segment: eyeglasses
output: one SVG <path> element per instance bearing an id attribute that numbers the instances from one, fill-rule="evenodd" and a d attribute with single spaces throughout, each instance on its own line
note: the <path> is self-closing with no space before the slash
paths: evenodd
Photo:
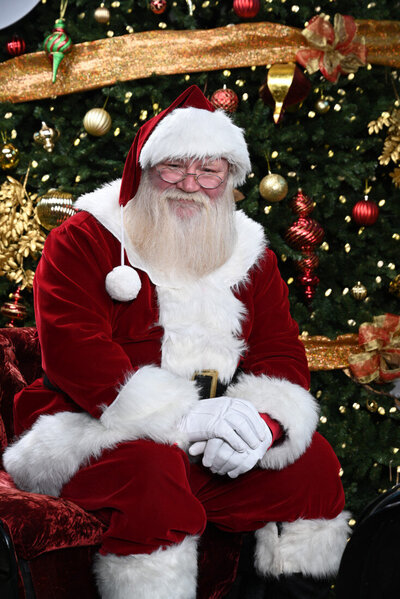
<path id="1" fill-rule="evenodd" d="M 185 172 L 178 168 L 172 167 L 164 167 L 155 169 L 162 180 L 168 183 L 175 184 L 181 182 L 188 176 L 193 176 L 195 180 L 202 188 L 209 189 L 214 189 L 221 185 L 225 181 L 226 177 L 222 179 L 220 176 L 212 173 L 202 173 L 198 174 Z"/>

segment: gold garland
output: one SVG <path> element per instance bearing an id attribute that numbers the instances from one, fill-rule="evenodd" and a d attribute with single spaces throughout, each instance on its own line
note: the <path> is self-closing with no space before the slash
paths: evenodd
<path id="1" fill-rule="evenodd" d="M 33 283 L 34 271 L 24 268 L 24 260 L 29 257 L 38 258 L 43 247 L 46 236 L 41 230 L 34 205 L 36 194 L 29 195 L 26 191 L 27 174 L 23 185 L 9 175 L 6 180 L 0 187 L 0 276 L 5 276 L 14 283 L 20 284 L 22 289 L 26 287 L 31 288 Z"/>
<path id="2" fill-rule="evenodd" d="M 207 30 L 176 30 L 150 31 L 76 44 L 60 65 L 56 83 L 52 83 L 51 66 L 44 52 L 21 55 L 0 64 L 0 102 L 23 102 L 74 93 L 111 85 L 119 81 L 126 81 L 148 77 L 154 74 L 164 75 L 266 65 L 281 62 L 295 61 L 297 50 L 308 47 L 308 43 L 299 29 L 278 24 L 265 22 L 233 25 Z M 400 67 L 400 21 L 389 21 L 357 20 L 358 34 L 364 36 L 368 52 L 368 61 L 372 64 Z M 171 48 L 173 48 L 173 60 L 171 60 Z"/>

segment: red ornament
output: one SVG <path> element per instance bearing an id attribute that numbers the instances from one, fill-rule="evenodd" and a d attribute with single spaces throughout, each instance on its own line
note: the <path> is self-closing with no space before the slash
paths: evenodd
<path id="1" fill-rule="evenodd" d="M 377 220 L 379 213 L 379 208 L 373 201 L 369 200 L 367 194 L 363 200 L 358 201 L 353 208 L 352 213 L 352 217 L 354 221 L 357 225 L 364 226 L 369 226 L 374 224 Z"/>
<path id="2" fill-rule="evenodd" d="M 12 56 L 18 56 L 24 53 L 26 48 L 26 46 L 25 42 L 22 38 L 15 34 L 14 36 L 13 34 L 12 40 L 7 43 L 6 45 L 6 49 L 9 55 Z"/>
<path id="3" fill-rule="evenodd" d="M 324 231 L 317 221 L 309 217 L 314 207 L 314 202 L 299 189 L 291 204 L 292 211 L 299 217 L 288 229 L 285 235 L 285 240 L 288 245 L 297 250 L 301 251 L 304 257 L 296 261 L 296 266 L 301 274 L 296 278 L 303 288 L 304 294 L 307 301 L 312 302 L 319 279 L 314 271 L 318 266 L 319 260 L 315 252 L 316 247 L 321 243 L 324 236 Z"/>
<path id="4" fill-rule="evenodd" d="M 161 14 L 165 11 L 167 7 L 167 3 L 166 0 L 151 0 L 150 4 L 150 8 L 154 14 Z"/>
<path id="5" fill-rule="evenodd" d="M 10 302 L 7 302 L 2 305 L 0 310 L 2 315 L 10 321 L 4 326 L 9 327 L 15 327 L 14 320 L 25 320 L 27 313 L 27 309 L 21 301 L 21 286 L 18 286 L 17 291 L 9 296 L 14 301 Z"/>
<path id="6" fill-rule="evenodd" d="M 233 9 L 236 14 L 240 17 L 245 18 L 251 18 L 255 17 L 258 13 L 260 8 L 260 0 L 234 0 L 233 5 Z"/>
<path id="7" fill-rule="evenodd" d="M 239 100 L 237 94 L 233 90 L 226 88 L 215 90 L 215 92 L 212 95 L 210 100 L 214 107 L 223 109 L 227 112 L 232 113 L 236 111 L 238 106 Z"/>

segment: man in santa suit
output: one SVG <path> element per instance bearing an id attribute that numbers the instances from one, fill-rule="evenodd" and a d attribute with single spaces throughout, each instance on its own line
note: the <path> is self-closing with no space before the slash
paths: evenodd
<path id="1" fill-rule="evenodd" d="M 318 405 L 309 392 L 309 375 L 304 349 L 298 338 L 298 327 L 289 314 L 288 291 L 278 272 L 275 255 L 268 249 L 262 227 L 234 208 L 233 188 L 243 182 L 251 167 L 243 133 L 224 112 L 215 110 L 196 86 L 190 87 L 169 107 L 140 128 L 126 161 L 123 178 L 82 197 L 76 204 L 81 211 L 49 234 L 35 277 L 35 308 L 45 376 L 23 390 L 16 401 L 15 424 L 19 439 L 5 452 L 4 465 L 21 489 L 64 497 L 101 517 L 108 524 L 94 567 L 102 599 L 195 599 L 196 592 L 198 540 L 208 521 L 227 532 L 255 531 L 255 567 L 263 576 L 274 577 L 281 584 L 292 575 L 315 580 L 335 575 L 349 533 L 338 461 L 330 445 L 317 433 Z M 291 597 L 317 597 L 316 592 L 303 595 L 292 586 Z"/>

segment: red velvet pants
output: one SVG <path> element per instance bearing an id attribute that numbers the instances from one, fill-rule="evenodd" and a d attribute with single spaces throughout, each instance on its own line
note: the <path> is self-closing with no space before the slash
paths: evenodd
<path id="1" fill-rule="evenodd" d="M 185 536 L 202 534 L 208 520 L 225 531 L 238 532 L 253 531 L 272 521 L 292 521 L 298 519 L 335 518 L 344 508 L 344 494 L 339 475 L 339 463 L 331 447 L 323 437 L 315 433 L 311 446 L 295 463 L 281 470 L 262 470 L 257 468 L 234 479 L 213 474 L 199 464 L 190 463 L 185 453 L 177 447 L 143 440 L 128 442 L 106 451 L 99 458 L 80 470 L 63 489 L 62 497 L 71 500 L 86 510 L 94 513 L 108 524 L 100 552 L 120 555 L 150 553 L 159 547 L 181 542 Z"/>

